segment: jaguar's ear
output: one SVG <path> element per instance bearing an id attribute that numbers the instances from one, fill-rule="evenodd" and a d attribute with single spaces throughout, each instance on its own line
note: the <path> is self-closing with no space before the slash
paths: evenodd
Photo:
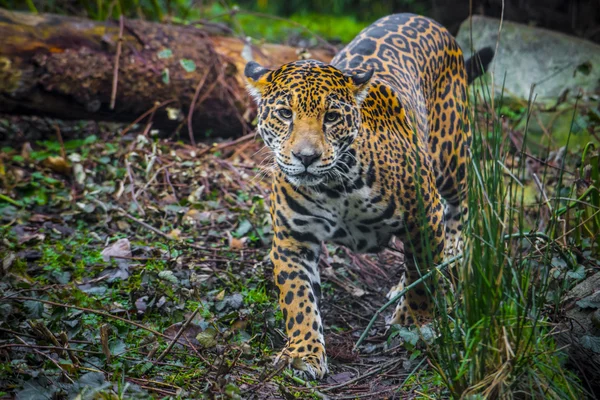
<path id="1" fill-rule="evenodd" d="M 350 79 L 353 86 L 353 92 L 355 96 L 357 103 L 360 105 L 366 97 L 368 93 L 370 86 L 370 81 L 374 73 L 374 69 L 370 68 L 369 70 L 356 70 L 346 74 L 346 76 Z"/>
<path id="2" fill-rule="evenodd" d="M 246 64 L 244 74 L 247 79 L 247 87 L 250 94 L 254 98 L 256 102 L 259 102 L 262 96 L 264 90 L 268 82 L 267 78 L 271 70 L 263 67 L 255 61 L 251 61 Z"/>

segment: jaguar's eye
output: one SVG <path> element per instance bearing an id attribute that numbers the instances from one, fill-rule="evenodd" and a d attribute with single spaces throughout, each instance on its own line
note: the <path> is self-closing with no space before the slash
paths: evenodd
<path id="1" fill-rule="evenodd" d="M 325 115 L 324 120 L 325 118 L 325 122 L 333 122 L 337 121 L 340 117 L 340 114 L 336 112 L 327 112 Z"/>
<path id="2" fill-rule="evenodd" d="M 283 109 L 278 110 L 278 113 L 283 119 L 288 120 L 292 118 L 293 114 L 291 110 L 285 108 L 281 108 Z"/>

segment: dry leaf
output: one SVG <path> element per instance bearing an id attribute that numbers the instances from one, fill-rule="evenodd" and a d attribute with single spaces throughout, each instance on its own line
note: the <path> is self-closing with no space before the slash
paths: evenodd
<path id="1" fill-rule="evenodd" d="M 228 242 L 229 246 L 232 250 L 241 250 L 244 248 L 244 244 L 245 242 L 244 238 L 240 239 L 233 237 L 230 232 L 226 232 L 228 238 Z"/>
<path id="2" fill-rule="evenodd" d="M 178 203 L 178 199 L 173 195 L 171 194 L 169 194 L 160 199 L 160 204 L 174 204 Z"/>
<path id="3" fill-rule="evenodd" d="M 191 344 L 194 346 L 199 346 L 200 344 L 196 338 L 200 334 L 203 332 L 202 327 L 192 322 L 188 324 L 177 341 L 178 344 L 184 345 Z M 168 327 L 163 333 L 172 340 L 173 340 L 178 333 L 181 329 L 184 323 L 177 323 Z"/>
<path id="4" fill-rule="evenodd" d="M 109 262 L 112 257 L 122 258 L 123 257 L 131 257 L 132 253 L 131 252 L 131 246 L 129 240 L 124 238 L 118 240 L 111 245 L 104 249 L 101 253 L 102 257 L 105 262 Z"/>
<path id="5" fill-rule="evenodd" d="M 168 117 L 171 120 L 181 120 L 182 116 L 181 115 L 182 113 L 180 109 L 171 107 L 167 107 L 166 109 Z"/>
<path id="6" fill-rule="evenodd" d="M 79 185 L 83 185 L 85 183 L 86 175 L 86 174 L 82 165 L 82 164 L 77 163 L 73 165 L 73 172 L 75 176 L 75 180 Z"/>
<path id="7" fill-rule="evenodd" d="M 333 282 L 341 287 L 353 296 L 356 297 L 361 297 L 366 294 L 364 290 L 356 286 L 352 283 L 346 279 L 341 279 L 336 273 L 332 267 L 327 267 L 322 269 L 322 273 L 329 278 Z"/>
<path id="8" fill-rule="evenodd" d="M 138 314 L 143 314 L 147 310 L 147 306 L 148 296 L 144 296 L 139 298 L 135 301 L 135 306 L 138 312 Z"/>
<path id="9" fill-rule="evenodd" d="M 71 168 L 67 160 L 62 157 L 54 157 L 50 156 L 44 160 L 43 165 L 48 168 L 49 168 L 55 172 L 65 175 L 70 175 L 71 171 Z"/>
<path id="10" fill-rule="evenodd" d="M 199 211 L 195 209 L 189 209 L 184 215 L 182 219 L 182 220 L 184 224 L 195 225 L 195 224 L 197 220 L 197 216 L 199 213 Z"/>
<path id="11" fill-rule="evenodd" d="M 217 333 L 213 328 L 209 328 L 203 332 L 200 333 L 196 336 L 196 340 L 205 348 L 211 348 L 217 345 L 217 342 L 216 337 Z"/>
<path id="12" fill-rule="evenodd" d="M 123 220 L 118 220 L 116 223 L 119 230 L 122 231 L 126 231 L 130 230 L 131 227 L 130 224 Z"/>
<path id="13" fill-rule="evenodd" d="M 244 248 L 244 241 L 240 239 L 234 238 L 232 237 L 230 240 L 229 245 L 232 250 L 240 250 Z"/>
<path id="14" fill-rule="evenodd" d="M 25 160 L 29 160 L 32 149 L 31 145 L 29 142 L 25 142 L 22 146 L 21 151 L 21 155 Z"/>
<path id="15" fill-rule="evenodd" d="M 49 216 L 42 214 L 34 214 L 29 218 L 29 222 L 35 222 L 39 223 L 51 220 L 53 218 Z"/>
<path id="16" fill-rule="evenodd" d="M 101 347 L 103 352 L 107 359 L 107 363 L 109 363 L 110 362 L 111 354 L 108 341 L 109 335 L 109 325 L 107 324 L 103 324 L 100 328 L 100 335 Z"/>
<path id="17" fill-rule="evenodd" d="M 181 239 L 180 238 L 181 230 L 179 229 L 173 229 L 172 231 L 167 234 L 170 238 L 177 240 Z"/>
<path id="18" fill-rule="evenodd" d="M 237 320 L 232 324 L 231 329 L 233 331 L 241 330 L 245 329 L 248 324 L 248 321 L 246 320 Z"/>
<path id="19" fill-rule="evenodd" d="M 38 231 L 28 227 L 18 226 L 13 229 L 16 234 L 18 239 L 18 244 L 22 244 L 34 241 L 44 242 L 46 236 L 42 233 L 38 233 Z"/>

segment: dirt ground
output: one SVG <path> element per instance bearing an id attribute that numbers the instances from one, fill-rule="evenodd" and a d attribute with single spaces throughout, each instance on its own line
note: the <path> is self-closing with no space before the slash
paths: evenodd
<path id="1" fill-rule="evenodd" d="M 4 118 L 2 132 L 18 136 L 20 144 L 2 145 L 0 156 L 0 181 L 5 189 L 0 192 L 0 254 L 2 259 L 0 290 L 0 392 L 3 398 L 31 399 L 42 398 L 106 398 L 254 398 L 258 399 L 325 398 L 337 399 L 443 397 L 439 384 L 426 363 L 418 336 L 406 330 L 385 333 L 383 312 L 357 352 L 352 348 L 377 310 L 385 303 L 387 290 L 398 280 L 402 269 L 401 253 L 388 251 L 380 255 L 356 256 L 342 248 L 327 246 L 321 264 L 323 287 L 322 305 L 331 374 L 323 381 L 308 383 L 272 363 L 285 341 L 284 329 L 272 282 L 272 267 L 267 259 L 270 243 L 270 220 L 268 215 L 269 155 L 252 135 L 230 142 L 193 147 L 175 139 L 157 139 L 153 130 L 144 125 L 125 128 L 107 124 L 87 123 L 63 125 L 55 121 L 31 119 L 26 121 Z M 53 134 L 45 139 L 35 139 L 37 128 Z"/>

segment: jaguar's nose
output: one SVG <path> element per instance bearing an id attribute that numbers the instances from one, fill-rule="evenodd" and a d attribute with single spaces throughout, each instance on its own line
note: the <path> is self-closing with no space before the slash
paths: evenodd
<path id="1" fill-rule="evenodd" d="M 307 168 L 321 157 L 322 153 L 312 152 L 309 153 L 301 152 L 300 153 L 292 152 L 293 156 L 299 160 L 300 160 L 303 165 Z"/>

